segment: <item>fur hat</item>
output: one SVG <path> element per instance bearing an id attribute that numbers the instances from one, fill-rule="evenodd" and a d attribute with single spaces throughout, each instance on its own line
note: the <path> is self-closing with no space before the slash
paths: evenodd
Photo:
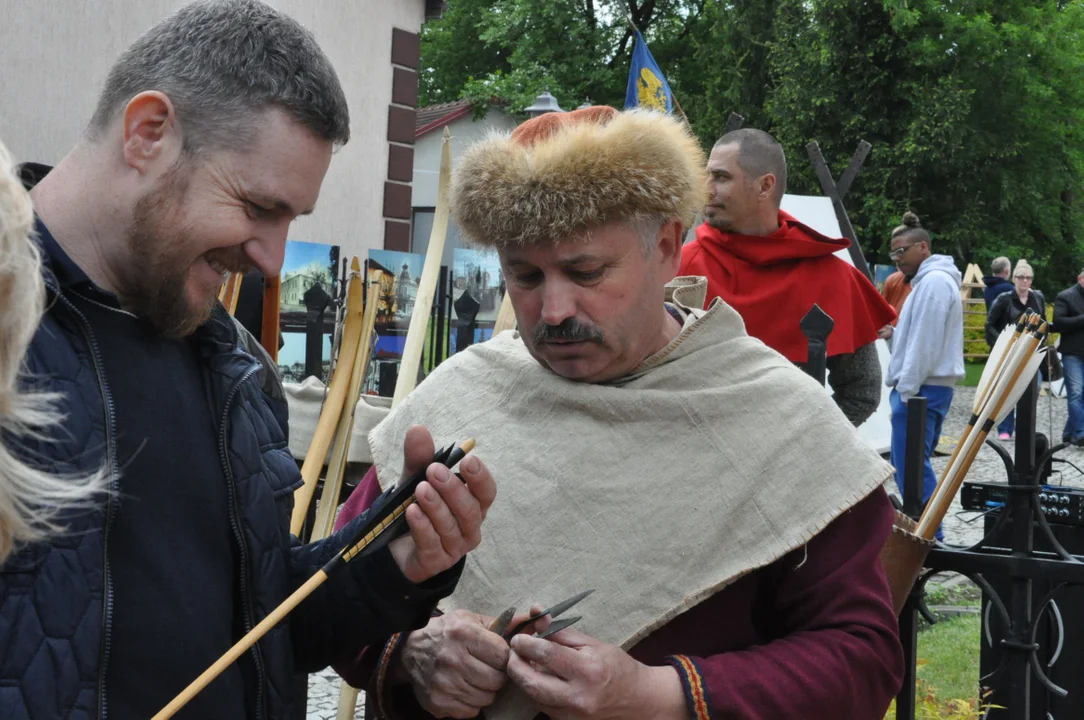
<path id="1" fill-rule="evenodd" d="M 473 244 L 500 249 L 578 237 L 592 228 L 615 221 L 675 217 L 688 227 L 707 202 L 706 158 L 697 141 L 683 124 L 667 114 L 642 110 L 619 112 L 607 106 L 597 106 L 562 114 L 549 113 L 523 123 L 511 134 L 494 134 L 470 147 L 456 167 L 451 190 L 451 204 L 457 221 Z"/>

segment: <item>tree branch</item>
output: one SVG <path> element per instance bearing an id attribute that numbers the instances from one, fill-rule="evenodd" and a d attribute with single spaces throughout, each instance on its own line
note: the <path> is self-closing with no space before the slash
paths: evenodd
<path id="1" fill-rule="evenodd" d="M 676 40 L 680 43 L 682 41 L 690 35 L 694 24 L 702 16 L 706 0 L 700 0 L 695 14 L 690 16 L 685 23 L 683 29 L 678 35 Z"/>

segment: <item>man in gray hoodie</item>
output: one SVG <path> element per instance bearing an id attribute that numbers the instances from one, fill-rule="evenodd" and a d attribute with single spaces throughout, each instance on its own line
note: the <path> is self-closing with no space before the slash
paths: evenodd
<path id="1" fill-rule="evenodd" d="M 884 382 L 893 389 L 890 395 L 892 428 L 891 461 L 897 471 L 896 482 L 902 493 L 907 419 L 907 400 L 919 394 L 928 400 L 925 445 L 923 502 L 928 501 L 936 486 L 936 478 L 930 460 L 952 400 L 955 383 L 964 376 L 963 351 L 963 316 L 960 292 L 961 276 L 950 256 L 931 254 L 930 236 L 913 213 L 907 212 L 903 218 L 903 224 L 893 231 L 890 256 L 904 274 L 912 276 L 912 291 L 903 306 L 893 339 L 892 354 Z"/>

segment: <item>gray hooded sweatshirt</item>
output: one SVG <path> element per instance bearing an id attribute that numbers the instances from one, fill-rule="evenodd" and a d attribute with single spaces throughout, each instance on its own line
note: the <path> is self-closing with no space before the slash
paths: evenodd
<path id="1" fill-rule="evenodd" d="M 886 385 L 895 388 L 905 402 L 918 393 L 922 385 L 938 385 L 952 387 L 964 376 L 963 351 L 963 313 L 960 293 L 961 275 L 950 256 L 936 254 L 924 260 L 911 282 L 912 290 L 903 307 L 892 340 L 892 353 L 885 379 Z"/>

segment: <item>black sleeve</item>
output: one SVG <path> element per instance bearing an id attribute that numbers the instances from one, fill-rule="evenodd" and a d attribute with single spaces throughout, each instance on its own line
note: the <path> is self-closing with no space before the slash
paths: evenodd
<path id="1" fill-rule="evenodd" d="M 1078 331 L 1084 329 L 1084 314 L 1075 313 L 1067 298 L 1060 294 L 1056 298 L 1054 308 L 1053 319 L 1054 331 L 1061 333 L 1072 332 Z"/>
<path id="2" fill-rule="evenodd" d="M 381 641 L 393 633 L 425 627 L 438 601 L 454 592 L 464 565 L 463 560 L 448 570 L 420 584 L 414 584 L 403 576 L 386 547 L 369 556 L 361 555 L 338 569 L 294 611 L 290 618 L 290 630 L 296 667 L 299 672 L 316 672 L 331 664 L 351 661 L 363 647 Z M 339 551 L 369 515 L 371 508 L 328 539 L 307 545 L 296 543 L 290 552 L 291 591 L 300 586 Z M 373 507 L 379 507 L 382 499 L 378 499 Z"/>

